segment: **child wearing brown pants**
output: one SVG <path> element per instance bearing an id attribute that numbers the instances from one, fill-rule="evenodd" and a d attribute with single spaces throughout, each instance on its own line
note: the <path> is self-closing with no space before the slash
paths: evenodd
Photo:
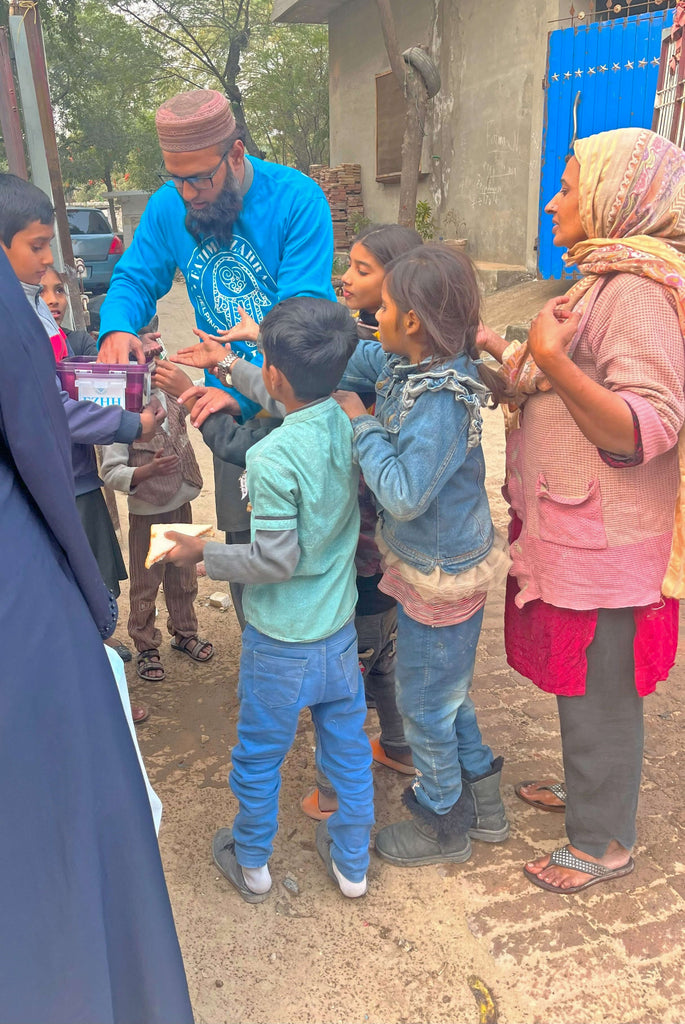
<path id="1" fill-rule="evenodd" d="M 155 622 L 155 604 L 159 586 L 163 585 L 168 614 L 167 628 L 172 637 L 171 648 L 184 653 L 199 662 L 209 661 L 213 654 L 213 645 L 197 636 L 198 625 L 194 605 L 197 592 L 197 576 L 195 567 L 180 568 L 164 561 L 144 568 L 150 541 L 150 528 L 153 523 L 192 523 L 191 501 L 201 492 L 202 478 L 185 426 L 185 409 L 159 391 L 154 391 L 167 409 L 167 419 L 150 441 L 136 441 L 129 445 L 113 444 L 106 449 L 100 473 L 105 484 L 128 495 L 129 513 L 129 547 L 130 609 L 128 632 L 137 650 L 137 673 L 143 680 L 155 682 L 166 678 L 159 652 L 162 636 Z"/>

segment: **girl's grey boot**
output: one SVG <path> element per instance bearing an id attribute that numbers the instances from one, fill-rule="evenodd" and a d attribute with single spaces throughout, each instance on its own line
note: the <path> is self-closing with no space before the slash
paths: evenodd
<path id="1" fill-rule="evenodd" d="M 472 795 L 475 811 L 475 821 L 468 834 L 473 839 L 491 843 L 497 843 L 506 840 L 509 834 L 509 826 L 500 792 L 500 784 L 504 757 L 494 759 L 490 772 L 471 780 L 463 779 L 464 788 Z"/>
<path id="2" fill-rule="evenodd" d="M 438 815 L 417 802 L 413 789 L 409 787 L 403 794 L 403 801 L 412 814 L 412 818 L 381 829 L 376 836 L 376 851 L 381 858 L 397 866 L 419 866 L 437 863 L 466 861 L 471 856 L 471 845 L 468 833 L 469 827 L 474 821 L 473 803 L 470 793 L 464 787 L 457 803 L 444 815 Z"/>

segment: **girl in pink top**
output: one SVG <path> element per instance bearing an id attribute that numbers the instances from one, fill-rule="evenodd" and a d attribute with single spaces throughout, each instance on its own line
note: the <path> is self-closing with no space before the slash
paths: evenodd
<path id="1" fill-rule="evenodd" d="M 507 449 L 507 491 L 512 510 L 511 551 L 513 562 L 504 621 L 509 664 L 558 697 L 566 788 L 526 782 L 517 787 L 518 796 L 540 808 L 565 810 L 569 845 L 524 866 L 529 881 L 551 891 L 571 893 L 631 872 L 643 743 L 643 699 L 673 667 L 677 643 L 678 601 L 663 597 L 662 585 L 668 570 L 679 485 L 678 438 L 685 416 L 685 152 L 644 129 L 620 129 L 577 141 L 562 177 L 561 188 L 545 210 L 553 215 L 555 244 L 568 248 L 565 259 L 584 275 L 565 297 L 547 303 L 532 325 L 527 345 L 512 349 L 486 329 L 482 345 L 503 362 L 503 372 L 520 413 L 518 426 L 509 435 Z"/>

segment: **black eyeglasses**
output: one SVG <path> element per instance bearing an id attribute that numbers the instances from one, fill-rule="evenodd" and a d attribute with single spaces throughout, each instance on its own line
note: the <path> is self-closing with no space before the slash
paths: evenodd
<path id="1" fill-rule="evenodd" d="M 158 172 L 157 176 L 163 184 L 172 183 L 180 192 L 184 184 L 188 184 L 198 191 L 207 190 L 213 188 L 213 179 L 220 169 L 230 151 L 226 151 L 222 156 L 218 164 L 211 172 L 202 175 L 182 176 L 171 174 L 166 171 Z"/>

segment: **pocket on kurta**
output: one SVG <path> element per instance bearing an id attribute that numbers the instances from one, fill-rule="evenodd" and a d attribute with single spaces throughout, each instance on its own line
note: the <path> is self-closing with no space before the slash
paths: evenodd
<path id="1" fill-rule="evenodd" d="M 538 514 L 538 532 L 541 540 L 573 548 L 598 550 L 607 548 L 607 539 L 603 520 L 601 494 L 599 482 L 596 478 L 590 481 L 586 493 L 578 496 L 557 495 L 551 492 L 544 475 L 540 473 L 536 485 L 537 508 Z"/>
<path id="2" fill-rule="evenodd" d="M 283 708 L 295 704 L 299 699 L 308 662 L 307 658 L 268 654 L 257 650 L 253 654 L 253 693 L 265 705 L 271 708 Z"/>

